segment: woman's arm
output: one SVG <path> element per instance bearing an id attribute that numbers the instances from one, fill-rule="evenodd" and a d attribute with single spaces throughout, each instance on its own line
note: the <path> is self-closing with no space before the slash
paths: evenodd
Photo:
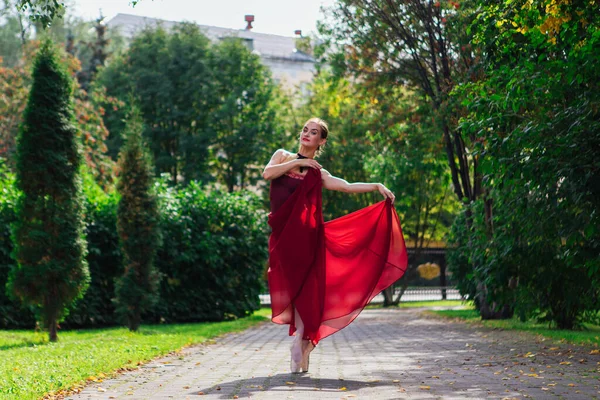
<path id="1" fill-rule="evenodd" d="M 360 182 L 354 183 L 349 183 L 345 180 L 334 176 L 324 169 L 322 169 L 321 174 L 323 182 L 323 187 L 329 190 L 339 191 L 347 193 L 361 193 L 370 192 L 378 190 L 385 198 L 390 198 L 393 202 L 395 198 L 394 194 L 381 183 L 364 183 Z"/>
<path id="2" fill-rule="evenodd" d="M 308 159 L 294 159 L 290 161 L 283 162 L 289 153 L 282 149 L 278 149 L 273 155 L 270 161 L 265 168 L 262 175 L 265 180 L 272 180 L 277 178 L 294 168 L 304 166 L 304 167 L 321 168 L 320 164 L 316 160 L 307 158 Z"/>

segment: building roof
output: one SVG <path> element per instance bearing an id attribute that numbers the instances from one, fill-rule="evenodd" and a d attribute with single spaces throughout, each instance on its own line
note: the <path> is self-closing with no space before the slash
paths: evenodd
<path id="1" fill-rule="evenodd" d="M 258 33 L 246 30 L 240 30 L 204 25 L 198 25 L 205 35 L 214 42 L 226 37 L 239 37 L 248 40 L 252 40 L 252 47 L 254 52 L 263 58 L 288 60 L 298 62 L 307 62 L 314 63 L 315 59 L 309 55 L 296 49 L 296 42 L 294 37 L 289 37 L 270 34 Z M 166 29 L 170 29 L 175 26 L 178 22 L 120 13 L 107 22 L 108 28 L 117 28 L 125 36 L 130 38 L 146 26 L 154 26 L 159 24 Z"/>

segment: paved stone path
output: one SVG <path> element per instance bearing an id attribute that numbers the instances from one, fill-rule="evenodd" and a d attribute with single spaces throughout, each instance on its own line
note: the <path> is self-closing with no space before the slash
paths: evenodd
<path id="1" fill-rule="evenodd" d="M 558 344 L 523 333 L 487 329 L 425 316 L 417 310 L 374 310 L 364 311 L 352 325 L 321 342 L 311 355 L 310 374 L 289 374 L 289 347 L 292 339 L 287 336 L 287 327 L 267 323 L 238 334 L 231 334 L 220 338 L 213 344 L 195 346 L 184 350 L 179 354 L 153 361 L 132 372 L 123 374 L 116 378 L 88 386 L 79 394 L 69 399 L 298 399 L 552 399 L 600 399 L 600 355 L 592 354 L 591 349 L 565 344 Z"/>

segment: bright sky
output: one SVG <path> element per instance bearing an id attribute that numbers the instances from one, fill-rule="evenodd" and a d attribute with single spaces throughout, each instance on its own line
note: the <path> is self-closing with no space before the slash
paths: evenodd
<path id="1" fill-rule="evenodd" d="M 286 36 L 294 36 L 295 29 L 302 29 L 303 36 L 316 31 L 316 23 L 321 17 L 320 7 L 333 5 L 334 0 L 186 0 L 142 0 L 134 7 L 130 6 L 130 0 L 71 0 L 74 7 L 70 9 L 72 14 L 88 19 L 94 19 L 98 17 L 100 8 L 107 20 L 119 13 L 124 13 L 175 21 L 189 21 L 204 25 L 209 25 L 237 29 L 243 29 L 246 25 L 244 17 L 247 13 L 255 15 L 254 31 L 262 33 L 268 33 Z"/>

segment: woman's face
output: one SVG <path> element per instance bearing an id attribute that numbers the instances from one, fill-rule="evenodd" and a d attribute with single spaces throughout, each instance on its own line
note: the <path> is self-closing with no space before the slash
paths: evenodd
<path id="1" fill-rule="evenodd" d="M 319 124 L 315 122 L 309 122 L 304 126 L 300 136 L 300 142 L 304 147 L 309 148 L 316 148 L 319 146 L 324 144 L 327 140 L 321 138 L 321 133 Z"/>

